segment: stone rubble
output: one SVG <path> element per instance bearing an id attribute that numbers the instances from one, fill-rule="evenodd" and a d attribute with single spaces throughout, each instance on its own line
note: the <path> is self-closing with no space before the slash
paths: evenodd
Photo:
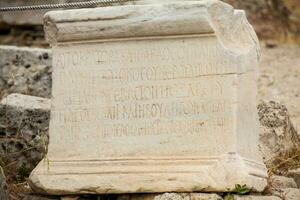
<path id="1" fill-rule="evenodd" d="M 289 170 L 287 175 L 290 177 L 292 177 L 295 181 L 299 189 L 300 187 L 300 168 L 297 169 Z"/>
<path id="2" fill-rule="evenodd" d="M 1 135 L 0 142 L 0 152 L 7 164 L 14 163 L 13 165 L 10 165 L 10 175 L 15 174 L 15 178 L 19 179 L 19 178 L 31 172 L 38 162 L 44 157 L 48 142 L 48 132 L 50 112 L 50 100 L 38 97 L 29 96 L 20 94 L 11 94 L 2 100 L 0 104 L 0 131 Z"/>
<path id="3" fill-rule="evenodd" d="M 44 196 L 28 195 L 26 195 L 20 198 L 22 199 L 19 200 L 60 200 L 60 197 L 54 197 L 46 196 L 48 197 Z"/>
<path id="4" fill-rule="evenodd" d="M 232 200 L 281 200 L 281 198 L 274 196 L 262 196 L 256 195 L 258 196 L 250 195 L 241 196 L 237 195 L 234 195 L 234 199 Z"/>
<path id="5" fill-rule="evenodd" d="M 138 194 L 126 195 L 122 195 L 118 196 L 117 200 L 220 200 L 224 199 L 220 196 L 216 194 L 195 193 L 165 193 L 163 194 Z"/>
<path id="6" fill-rule="evenodd" d="M 64 196 L 66 197 L 61 197 L 61 200 L 80 200 L 80 197 L 78 196 Z"/>
<path id="7" fill-rule="evenodd" d="M 17 47 L 13 46 L 0 46 L 0 99 L 12 93 L 20 93 L 28 95 L 50 98 L 51 94 L 51 90 L 52 80 L 51 76 L 52 72 L 52 55 L 50 50 L 38 48 Z"/>
<path id="8" fill-rule="evenodd" d="M 276 196 L 282 196 L 282 194 L 285 189 L 292 188 L 297 188 L 297 185 L 293 179 L 287 177 L 274 175 L 269 178 L 269 182 L 267 190 L 268 193 L 273 195 Z"/>
<path id="9" fill-rule="evenodd" d="M 286 152 L 288 152 L 300 146 L 300 140 L 298 135 L 290 119 L 289 114 L 287 108 L 283 105 L 277 102 L 271 101 L 261 101 L 258 106 L 258 111 L 260 119 L 260 128 L 261 130 L 260 135 L 259 146 L 264 158 L 264 160 L 267 165 L 270 164 L 275 157 Z"/>
<path id="10" fill-rule="evenodd" d="M 297 188 L 297 185 L 295 181 L 294 180 L 294 179 L 283 176 L 274 175 L 269 178 L 270 185 L 271 183 L 272 188 L 277 189 L 293 188 Z"/>
<path id="11" fill-rule="evenodd" d="M 286 188 L 288 189 L 284 189 L 281 195 L 282 200 L 299 200 L 300 198 L 300 189 L 292 188 Z"/>

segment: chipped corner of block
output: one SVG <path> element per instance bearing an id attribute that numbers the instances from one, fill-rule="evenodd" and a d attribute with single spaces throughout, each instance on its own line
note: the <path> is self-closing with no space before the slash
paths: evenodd
<path id="1" fill-rule="evenodd" d="M 219 39 L 227 49 L 237 54 L 242 54 L 254 50 L 259 58 L 260 48 L 258 38 L 253 28 L 249 23 L 243 10 L 236 10 L 230 5 L 219 0 L 206 0 L 204 1 L 187 1 L 183 2 L 175 1 L 169 1 L 161 3 L 150 1 L 146 4 L 132 5 L 133 4 L 113 7 L 98 8 L 63 11 L 52 11 L 45 14 L 44 19 L 44 24 L 47 41 L 52 45 L 66 41 L 102 39 L 129 37 L 159 36 L 164 35 L 174 35 L 215 33 Z M 90 22 L 86 19 L 99 22 L 98 23 Z M 159 15 L 153 14 L 155 10 Z M 176 24 L 174 18 L 178 19 Z M 180 24 L 183 19 L 184 24 Z"/>
<path id="2" fill-rule="evenodd" d="M 212 23 L 217 36 L 224 46 L 226 48 L 234 53 L 238 55 L 249 54 L 249 52 L 254 52 L 259 60 L 260 54 L 260 47 L 258 38 L 253 28 L 250 24 L 247 18 L 244 10 L 239 10 L 235 9 L 230 5 L 221 1 L 217 0 L 209 0 L 207 4 L 209 16 Z"/>
<path id="3" fill-rule="evenodd" d="M 45 38 L 48 43 L 52 46 L 56 46 L 54 45 L 57 44 L 58 32 L 59 30 L 56 23 L 51 17 L 51 13 L 54 11 L 52 11 L 47 13 L 44 16 L 44 26 Z"/>

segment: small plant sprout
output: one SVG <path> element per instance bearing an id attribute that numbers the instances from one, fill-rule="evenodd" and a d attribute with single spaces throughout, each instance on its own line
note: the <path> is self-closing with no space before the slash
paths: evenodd
<path id="1" fill-rule="evenodd" d="M 250 188 L 246 185 L 244 185 L 236 184 L 235 186 L 235 190 L 238 195 L 246 195 L 250 193 L 252 189 Z"/>

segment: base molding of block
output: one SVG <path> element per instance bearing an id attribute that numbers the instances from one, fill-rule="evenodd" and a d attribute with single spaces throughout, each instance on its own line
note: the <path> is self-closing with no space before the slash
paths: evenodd
<path id="1" fill-rule="evenodd" d="M 33 172 L 30 177 L 30 185 L 37 193 L 53 195 L 88 194 L 99 194 L 140 193 L 187 192 L 225 192 L 234 190 L 236 184 L 245 184 L 250 188 L 258 192 L 263 191 L 267 184 L 267 173 L 264 165 L 244 158 L 236 154 L 225 154 L 227 155 L 217 157 L 195 158 L 155 158 L 151 158 L 131 159 L 127 158 L 121 159 L 112 159 L 89 161 L 51 161 L 44 159 Z"/>

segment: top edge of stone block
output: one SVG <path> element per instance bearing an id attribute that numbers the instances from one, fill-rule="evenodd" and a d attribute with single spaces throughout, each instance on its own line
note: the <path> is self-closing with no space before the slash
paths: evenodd
<path id="1" fill-rule="evenodd" d="M 9 95 L 0 101 L 0 106 L 6 106 L 22 108 L 35 109 L 43 109 L 50 110 L 51 104 L 51 100 L 49 99 L 40 97 L 25 95 L 17 93 L 14 93 Z"/>
<path id="2" fill-rule="evenodd" d="M 5 50 L 10 51 L 8 50 L 15 51 L 24 51 L 33 52 L 37 51 L 42 52 L 51 52 L 51 50 L 49 49 L 37 47 L 23 47 L 22 45 L 22 47 L 11 45 L 0 45 L 0 50 Z"/>
<path id="3" fill-rule="evenodd" d="M 219 0 L 178 1 L 174 0 L 161 2 L 154 0 L 150 0 L 126 5 L 85 9 L 57 11 L 51 11 L 45 14 L 44 18 L 46 37 L 48 42 L 52 45 L 56 45 L 58 43 L 69 42 L 116 39 L 128 38 L 149 37 L 175 36 L 186 35 L 215 35 L 226 43 L 239 43 L 244 46 L 231 46 L 231 48 L 238 48 L 238 52 L 243 48 L 251 46 L 259 50 L 258 39 L 252 27 L 247 20 L 244 12 L 240 10 L 234 10 L 233 7 Z"/>

